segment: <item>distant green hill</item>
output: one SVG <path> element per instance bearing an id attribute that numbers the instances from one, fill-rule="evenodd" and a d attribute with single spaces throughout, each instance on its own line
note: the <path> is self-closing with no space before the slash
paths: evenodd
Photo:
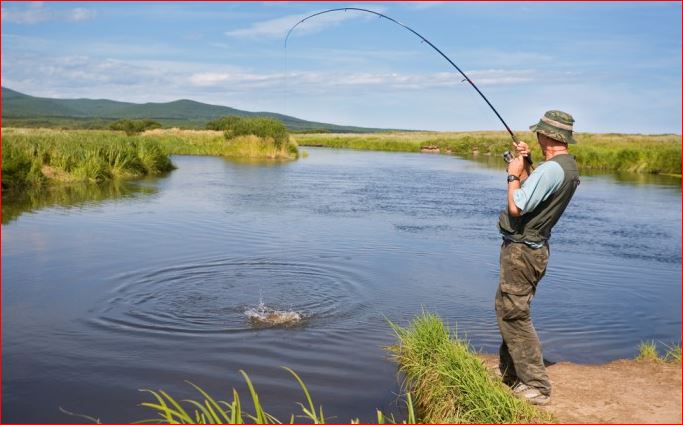
<path id="1" fill-rule="evenodd" d="M 386 131 L 386 129 L 355 127 L 308 121 L 285 115 L 268 112 L 250 112 L 224 106 L 206 104 L 185 99 L 164 103 L 148 103 L 140 104 L 102 99 L 57 99 L 33 97 L 2 86 L 2 114 L 3 126 L 12 127 L 51 127 L 74 128 L 106 128 L 110 123 L 119 119 L 150 119 L 160 122 L 164 127 L 204 128 L 207 122 L 219 117 L 231 115 L 243 117 L 263 116 L 279 119 L 292 131 L 311 131 L 320 130 L 332 132 L 363 133 Z"/>

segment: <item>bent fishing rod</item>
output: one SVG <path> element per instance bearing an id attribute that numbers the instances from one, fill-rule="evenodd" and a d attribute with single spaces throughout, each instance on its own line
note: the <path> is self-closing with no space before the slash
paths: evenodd
<path id="1" fill-rule="evenodd" d="M 408 26 L 384 14 L 372 10 L 354 7 L 346 7 L 342 8 L 335 8 L 326 10 L 312 14 L 302 19 L 290 28 L 285 38 L 285 51 L 287 48 L 287 41 L 295 28 L 304 22 L 314 17 L 329 13 L 344 11 L 358 11 L 372 14 L 390 21 L 409 31 L 421 39 L 422 42 L 426 43 L 437 52 L 453 66 L 476 91 L 484 100 L 501 122 L 511 137 L 514 145 L 518 145 L 520 141 L 513 132 L 498 112 L 488 99 L 470 78 L 445 54 L 431 42 L 419 33 Z M 530 156 L 526 158 L 530 165 L 532 162 Z"/>

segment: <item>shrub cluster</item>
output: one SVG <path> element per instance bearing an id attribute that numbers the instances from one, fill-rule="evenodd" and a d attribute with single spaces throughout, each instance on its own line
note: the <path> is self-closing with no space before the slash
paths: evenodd
<path id="1" fill-rule="evenodd" d="M 141 133 L 147 130 L 161 128 L 161 124 L 155 121 L 147 119 L 141 120 L 136 120 L 122 119 L 117 121 L 116 121 L 110 125 L 110 129 L 118 131 L 123 131 L 129 136 Z"/>
<path id="2" fill-rule="evenodd" d="M 230 140 L 240 136 L 244 136 L 253 135 L 265 139 L 272 138 L 277 148 L 286 146 L 289 139 L 289 134 L 286 127 L 281 121 L 271 118 L 263 118 L 259 117 L 251 118 L 243 118 L 235 116 L 227 116 L 207 122 L 207 129 L 212 130 L 223 131 L 226 139 Z"/>

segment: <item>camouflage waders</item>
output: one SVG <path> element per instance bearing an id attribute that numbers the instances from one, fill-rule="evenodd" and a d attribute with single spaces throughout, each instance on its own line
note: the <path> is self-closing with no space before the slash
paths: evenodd
<path id="1" fill-rule="evenodd" d="M 541 345 L 531 320 L 530 304 L 540 280 L 544 276 L 549 255 L 547 242 L 542 248 L 534 249 L 523 243 L 504 241 L 500 252 L 500 278 L 495 300 L 496 316 L 503 342 L 500 348 L 500 368 L 506 383 L 512 383 L 519 380 L 529 386 L 538 389 L 543 395 L 550 395 L 551 385 L 544 366 Z"/>

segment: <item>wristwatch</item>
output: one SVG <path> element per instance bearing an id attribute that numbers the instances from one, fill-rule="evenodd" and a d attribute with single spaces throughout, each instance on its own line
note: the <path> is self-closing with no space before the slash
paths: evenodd
<path id="1" fill-rule="evenodd" d="M 508 175 L 507 178 L 507 182 L 509 183 L 515 181 L 520 181 L 520 178 L 518 176 L 514 175 Z"/>

